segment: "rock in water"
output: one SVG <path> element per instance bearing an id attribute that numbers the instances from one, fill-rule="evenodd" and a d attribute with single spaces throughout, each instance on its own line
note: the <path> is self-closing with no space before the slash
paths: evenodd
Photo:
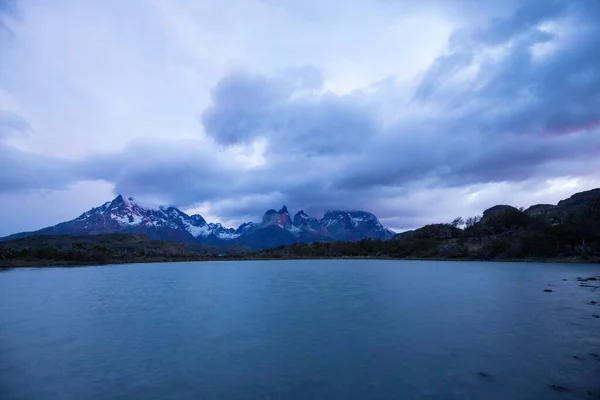
<path id="1" fill-rule="evenodd" d="M 566 387 L 559 385 L 551 384 L 553 385 L 549 385 L 549 388 L 555 391 L 560 392 L 570 392 L 570 389 L 566 388 Z"/>

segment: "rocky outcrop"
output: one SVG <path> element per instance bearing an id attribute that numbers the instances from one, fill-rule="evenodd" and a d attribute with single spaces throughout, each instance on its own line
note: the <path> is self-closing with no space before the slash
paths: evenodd
<path id="1" fill-rule="evenodd" d="M 393 239 L 398 240 L 411 238 L 445 240 L 460 237 L 463 231 L 449 224 L 430 224 L 418 229 L 397 234 Z"/>
<path id="2" fill-rule="evenodd" d="M 482 222 L 484 222 L 488 219 L 503 213 L 514 211 L 518 211 L 518 209 L 512 206 L 508 205 L 497 205 L 492 207 L 485 210 L 481 219 Z"/>
<path id="3" fill-rule="evenodd" d="M 566 199 L 559 201 L 557 205 L 543 204 L 534 205 L 525 210 L 525 213 L 532 217 L 541 217 L 551 224 L 560 224 L 565 222 L 567 218 L 574 216 L 581 210 L 581 208 L 590 203 L 600 201 L 600 188 L 577 193 Z"/>
<path id="4" fill-rule="evenodd" d="M 546 211 L 551 210 L 556 207 L 556 206 L 549 204 L 538 204 L 532 206 L 525 210 L 525 212 L 531 216 L 535 216 L 544 214 Z"/>

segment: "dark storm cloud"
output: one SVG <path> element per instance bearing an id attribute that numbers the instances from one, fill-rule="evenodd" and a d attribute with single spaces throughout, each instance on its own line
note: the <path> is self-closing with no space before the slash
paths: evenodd
<path id="1" fill-rule="evenodd" d="M 256 103 L 240 112 L 231 105 L 235 97 L 252 98 L 252 85 L 236 76 L 225 78 L 222 84 L 235 89 L 227 93 L 216 91 L 211 109 L 204 116 L 206 132 L 218 139 L 238 136 L 239 116 L 243 118 L 253 135 L 264 135 L 276 143 L 274 150 L 280 155 L 287 151 L 333 155 L 350 154 L 347 158 L 331 157 L 330 162 L 342 167 L 328 170 L 307 185 L 305 190 L 292 186 L 283 191 L 291 199 L 303 198 L 308 202 L 328 202 L 329 195 L 347 206 L 348 199 L 363 204 L 382 187 L 414 184 L 450 187 L 488 182 L 521 181 L 532 178 L 548 178 L 557 172 L 551 166 L 559 162 L 595 160 L 600 150 L 600 137 L 591 131 L 600 122 L 600 23 L 600 2 L 589 0 L 576 1 L 522 2 L 515 11 L 504 18 L 493 19 L 487 26 L 458 30 L 452 39 L 449 54 L 439 58 L 424 75 L 412 100 L 425 109 L 432 108 L 435 113 L 404 119 L 394 126 L 382 130 L 376 119 L 356 96 L 324 96 L 308 101 L 293 97 L 293 90 L 282 90 L 283 84 L 263 78 L 260 93 L 279 93 L 278 102 L 267 96 L 259 96 Z M 475 78 L 448 88 L 447 82 L 478 59 L 479 69 Z M 484 56 L 484 51 L 491 48 L 505 52 L 499 57 Z M 547 53 L 536 56 L 536 46 L 548 45 Z M 559 27 L 557 33 L 546 27 L 553 22 Z M 219 115 L 221 124 L 214 124 L 213 115 Z M 571 133 L 567 138 L 557 133 Z"/>
<path id="2" fill-rule="evenodd" d="M 414 100 L 426 100 L 434 93 L 441 80 L 446 78 L 459 71 L 471 62 L 473 58 L 472 52 L 462 51 L 443 56 L 436 59 L 427 71 L 420 85 L 414 95 Z"/>
<path id="3" fill-rule="evenodd" d="M 584 132 L 567 136 L 543 137 L 504 134 L 490 137 L 483 135 L 465 132 L 461 135 L 453 135 L 452 131 L 441 134 L 426 134 L 414 129 L 412 135 L 403 134 L 370 148 L 347 166 L 343 173 L 336 176 L 335 187 L 342 189 L 361 188 L 366 190 L 375 186 L 399 186 L 417 182 L 438 187 L 454 187 L 487 182 L 520 181 L 536 177 L 540 179 L 552 177 L 557 171 L 550 169 L 546 170 L 546 166 L 556 161 L 595 160 L 600 153 L 600 135 L 591 135 Z"/>
<path id="4" fill-rule="evenodd" d="M 550 20 L 563 17 L 572 0 L 547 0 L 543 1 L 531 0 L 522 2 L 518 6 L 515 12 L 510 16 L 506 18 L 493 21 L 487 29 L 476 29 L 474 39 L 481 44 L 490 45 L 495 45 L 502 44 L 515 37 L 522 35 L 528 35 L 541 23 Z M 589 0 L 583 0 L 584 3 Z"/>
<path id="5" fill-rule="evenodd" d="M 443 87 L 445 80 L 472 62 L 476 52 L 456 45 L 456 51 L 437 60 L 426 73 L 413 99 L 425 107 L 433 105 L 446 110 L 432 118 L 436 126 L 430 130 L 430 121 L 402 121 L 384 145 L 376 143 L 366 157 L 362 157 L 336 183 L 342 187 L 382 185 L 401 185 L 417 179 L 428 179 L 437 185 L 448 186 L 488 182 L 513 181 L 546 176 L 544 165 L 564 159 L 594 159 L 599 153 L 600 137 L 592 132 L 600 120 L 600 58 L 597 53 L 600 46 L 599 2 L 571 2 L 534 2 L 523 5 L 509 18 L 492 23 L 487 29 L 474 31 L 465 40 L 476 49 L 482 46 L 511 44 L 507 54 L 499 60 L 488 60 L 483 63 L 475 80 L 476 88 L 461 87 L 449 96 L 436 88 Z M 540 24 L 556 20 L 570 20 L 570 34 L 539 60 L 532 58 L 532 45 L 554 41 L 553 35 L 539 30 Z M 557 133 L 573 133 L 569 138 L 555 137 Z M 402 155 L 394 160 L 393 154 Z"/>
<path id="6" fill-rule="evenodd" d="M 277 125 L 277 121 L 273 121 L 273 111 L 287 96 L 294 88 L 288 86 L 290 82 L 277 80 L 269 81 L 265 76 L 242 73 L 236 73 L 221 80 L 212 92 L 213 105 L 202 114 L 202 121 L 208 134 L 218 142 L 224 144 L 234 144 L 250 140 L 261 134 L 265 122 Z"/>
<path id="7" fill-rule="evenodd" d="M 60 189 L 65 188 L 68 184 L 73 183 L 82 178 L 75 168 L 73 163 L 52 157 L 48 157 L 33 153 L 23 151 L 7 145 L 0 143 L 0 193 L 8 193 L 22 191 L 26 191 L 32 189 Z"/>
<path id="8" fill-rule="evenodd" d="M 480 28 L 460 35 L 462 41 L 454 40 L 454 52 L 439 59 L 429 70 L 416 93 L 416 99 L 422 101 L 436 99 L 436 87 L 443 86 L 443 80 L 469 64 L 475 54 L 486 46 L 509 46 L 506 55 L 499 60 L 487 59 L 481 64 L 474 88 L 466 88 L 446 100 L 448 108 L 473 106 L 472 114 L 464 123 L 476 124 L 488 132 L 547 133 L 568 132 L 600 122 L 600 58 L 598 54 L 600 43 L 600 2 L 593 0 L 577 0 L 573 1 L 530 1 L 521 5 L 513 15 L 503 20 L 497 20 L 485 29 Z M 545 23 L 565 24 L 565 31 L 556 35 L 543 29 Z M 548 54 L 535 58 L 533 54 L 535 45 L 549 45 Z"/>
<path id="9" fill-rule="evenodd" d="M 0 0 L 0 15 L 3 14 L 9 14 L 13 15 L 17 13 L 18 7 L 17 8 L 18 2 L 18 0 Z"/>
<path id="10" fill-rule="evenodd" d="M 375 119 L 351 96 L 339 96 L 331 93 L 315 96 L 309 92 L 320 88 L 322 81 L 319 71 L 312 68 L 289 70 L 284 74 L 270 78 L 255 74 L 235 73 L 227 76 L 220 81 L 212 93 L 213 104 L 203 113 L 202 120 L 206 133 L 218 142 L 225 145 L 251 141 L 253 138 L 264 136 L 271 139 L 271 150 L 277 152 L 330 154 L 360 150 L 360 140 L 378 129 Z"/>
<path id="11" fill-rule="evenodd" d="M 117 153 L 98 154 L 79 161 L 78 169 L 90 179 L 103 180 L 115 183 L 115 192 L 163 199 L 171 204 L 188 205 L 200 201 L 213 201 L 228 194 L 227 188 L 234 188 L 239 177 L 233 163 L 219 157 L 216 151 L 197 141 L 178 141 L 180 142 L 139 140 Z"/>

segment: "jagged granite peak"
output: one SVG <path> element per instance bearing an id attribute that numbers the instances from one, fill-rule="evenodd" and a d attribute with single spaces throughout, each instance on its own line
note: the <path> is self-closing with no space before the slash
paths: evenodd
<path id="1" fill-rule="evenodd" d="M 288 210 L 286 205 L 283 205 L 281 209 L 278 211 L 277 212 L 277 213 L 282 214 L 287 213 L 289 214 Z"/>
<path id="2" fill-rule="evenodd" d="M 294 215 L 293 220 L 293 226 L 299 227 L 308 223 L 310 219 L 306 213 L 302 210 L 300 210 Z"/>
<path id="3" fill-rule="evenodd" d="M 292 221 L 286 206 L 284 205 L 278 212 L 273 209 L 267 210 L 262 219 L 262 226 L 278 226 L 282 229 L 289 229 L 292 225 Z"/>
<path id="4" fill-rule="evenodd" d="M 299 241 L 308 242 L 312 241 L 347 240 L 360 240 L 365 238 L 382 239 L 386 240 L 391 238 L 395 233 L 384 228 L 376 217 L 371 213 L 363 211 L 348 211 L 336 210 L 326 212 L 322 219 L 311 218 L 302 210 L 298 211 L 292 219 L 286 206 L 283 206 L 280 210 L 270 209 L 263 215 L 262 223 L 256 229 L 263 229 L 269 227 L 274 227 L 290 233 Z M 280 238 L 289 242 L 289 236 Z"/>
<path id="5" fill-rule="evenodd" d="M 317 240 L 321 241 L 326 240 L 329 236 L 326 230 L 322 225 L 318 219 L 310 217 L 302 210 L 295 214 L 293 219 L 293 223 L 290 231 L 299 237 L 317 236 Z"/>

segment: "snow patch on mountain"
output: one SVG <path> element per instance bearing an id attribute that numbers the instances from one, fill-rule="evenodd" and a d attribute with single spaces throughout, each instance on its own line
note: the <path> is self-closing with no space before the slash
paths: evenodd
<path id="1" fill-rule="evenodd" d="M 214 236 L 216 236 L 221 239 L 226 240 L 231 240 L 239 237 L 242 235 L 235 233 L 230 232 L 222 231 L 224 232 L 219 232 Z"/>
<path id="2" fill-rule="evenodd" d="M 196 238 L 201 237 L 205 237 L 209 235 L 211 233 L 207 225 L 201 226 L 197 226 L 193 225 L 188 222 L 183 222 L 184 227 L 186 231 Z"/>
<path id="3" fill-rule="evenodd" d="M 134 214 L 127 216 L 111 215 L 111 217 L 115 220 L 122 226 L 135 226 L 141 224 L 141 223 L 143 219 L 140 215 Z"/>

